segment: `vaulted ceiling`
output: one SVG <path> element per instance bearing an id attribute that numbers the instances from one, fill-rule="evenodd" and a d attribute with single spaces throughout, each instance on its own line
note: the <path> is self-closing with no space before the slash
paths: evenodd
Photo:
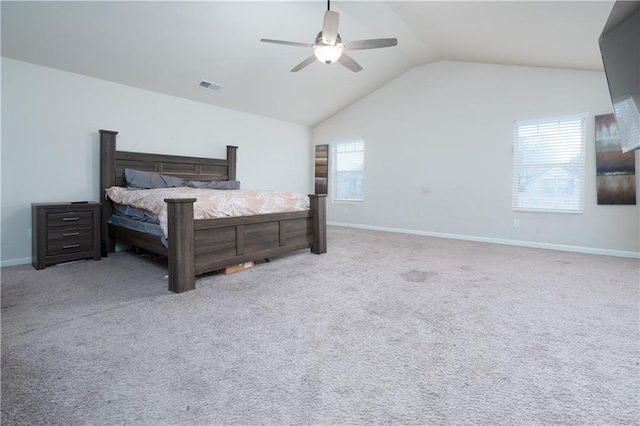
<path id="1" fill-rule="evenodd" d="M 328 65 L 317 62 L 294 74 L 288 70 L 311 55 L 311 51 L 298 47 L 261 43 L 260 38 L 267 38 L 312 43 L 320 30 L 327 3 L 323 1 L 207 1 L 185 2 L 155 1 L 56 2 L 1 1 L 2 56 L 232 109 L 309 126 L 314 125 L 416 66 L 446 60 L 601 71 L 603 67 L 597 41 L 613 6 L 614 1 L 469 1 L 334 1 L 330 8 L 340 14 L 340 34 L 343 40 L 396 37 L 399 46 L 384 49 L 353 51 L 349 53 L 364 69 L 356 74 L 337 64 Z M 218 93 L 196 86 L 202 79 L 224 85 Z"/>

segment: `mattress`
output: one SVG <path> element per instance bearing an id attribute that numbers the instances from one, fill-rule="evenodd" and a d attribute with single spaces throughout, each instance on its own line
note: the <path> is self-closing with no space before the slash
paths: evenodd
<path id="1" fill-rule="evenodd" d="M 107 196 L 116 203 L 131 206 L 148 211 L 157 216 L 164 236 L 168 236 L 167 212 L 166 199 L 195 198 L 194 209 L 194 219 L 209 219 L 225 217 L 304 211 L 309 209 L 309 199 L 307 195 L 289 192 L 268 191 L 222 190 L 191 188 L 129 189 L 121 187 L 111 187 L 106 190 Z"/>

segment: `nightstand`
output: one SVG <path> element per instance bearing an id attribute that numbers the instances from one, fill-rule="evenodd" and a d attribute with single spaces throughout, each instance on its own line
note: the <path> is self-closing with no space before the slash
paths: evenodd
<path id="1" fill-rule="evenodd" d="M 32 203 L 32 264 L 35 269 L 42 269 L 46 266 L 64 262 L 89 258 L 96 260 L 101 260 L 100 239 L 100 226 L 101 204 L 93 202 L 83 203 Z"/>

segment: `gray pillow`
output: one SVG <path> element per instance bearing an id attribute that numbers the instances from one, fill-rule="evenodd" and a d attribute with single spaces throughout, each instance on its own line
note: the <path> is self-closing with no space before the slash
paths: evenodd
<path id="1" fill-rule="evenodd" d="M 144 189 L 167 188 L 184 186 L 184 180 L 180 178 L 168 175 L 158 173 L 141 171 L 125 168 L 125 178 L 128 188 L 137 189 Z"/>
<path id="2" fill-rule="evenodd" d="M 236 190 L 240 189 L 240 181 L 185 181 L 183 186 L 198 188 L 214 189 L 223 190 Z"/>

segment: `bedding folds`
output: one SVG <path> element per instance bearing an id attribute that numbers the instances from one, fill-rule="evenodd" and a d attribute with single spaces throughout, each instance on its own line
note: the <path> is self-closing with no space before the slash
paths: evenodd
<path id="1" fill-rule="evenodd" d="M 155 224 L 153 223 L 140 221 L 139 219 L 134 219 L 118 214 L 113 214 L 107 222 L 107 223 L 128 228 L 137 231 L 143 232 L 147 234 L 155 235 L 161 238 L 161 241 L 165 247 L 168 247 L 167 239 L 164 236 L 159 224 Z"/>
<path id="2" fill-rule="evenodd" d="M 164 199 L 171 198 L 196 198 L 194 205 L 194 219 L 210 219 L 226 217 L 304 211 L 309 209 L 309 197 L 303 194 L 288 192 L 253 190 L 219 190 L 184 187 L 176 188 L 141 189 L 129 189 L 121 187 L 111 187 L 106 189 L 106 195 L 115 203 L 127 205 L 153 213 L 158 217 L 161 228 L 165 238 L 168 234 L 167 208 Z"/>

